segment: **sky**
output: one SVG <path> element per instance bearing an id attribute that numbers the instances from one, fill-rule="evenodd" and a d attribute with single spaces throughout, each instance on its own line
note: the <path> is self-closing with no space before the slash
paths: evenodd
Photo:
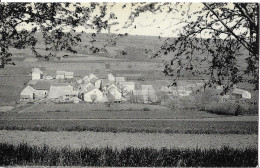
<path id="1" fill-rule="evenodd" d="M 199 10 L 203 7 L 203 3 L 190 3 L 188 2 L 179 4 L 173 3 L 162 8 L 161 7 L 162 11 L 155 14 L 149 12 L 141 13 L 134 21 L 130 27 L 125 27 L 126 23 L 125 23 L 128 19 L 132 11 L 134 11 L 136 7 L 140 6 L 141 4 L 134 6 L 134 7 L 129 3 L 116 2 L 116 3 L 109 2 L 108 5 L 113 7 L 109 7 L 107 13 L 111 13 L 112 12 L 116 14 L 117 20 L 116 20 L 119 24 L 111 27 L 110 31 L 111 33 L 122 34 L 127 33 L 131 35 L 144 35 L 153 36 L 172 37 L 176 37 L 181 29 L 186 24 L 180 23 L 180 19 L 187 19 L 189 13 Z M 78 27 L 76 30 L 79 32 L 84 31 L 88 33 L 93 33 L 97 31 L 91 29 L 86 29 L 82 27 Z M 17 28 L 20 29 L 25 28 L 27 29 L 31 29 L 31 24 L 23 24 L 23 26 Z M 82 6 L 89 6 L 89 3 L 81 3 Z M 109 30 L 102 30 L 101 33 L 107 33 Z M 167 12 L 169 9 L 169 7 L 173 8 L 172 12 Z M 98 10 L 97 13 L 93 13 L 93 15 L 98 14 Z M 159 6 L 163 3 L 158 3 Z M 125 5 L 124 9 L 121 7 Z M 73 7 L 70 8 L 73 10 Z"/>
<path id="2" fill-rule="evenodd" d="M 129 17 L 133 11 L 137 8 L 141 6 L 147 5 L 147 3 L 138 3 L 134 6 L 128 2 L 108 2 L 107 5 L 106 18 L 110 17 L 110 13 L 114 13 L 117 19 L 113 21 L 109 21 L 110 24 L 115 21 L 119 23 L 111 27 L 110 31 L 106 30 L 102 30 L 101 33 L 108 33 L 123 34 L 127 33 L 131 35 L 157 36 L 166 37 L 177 37 L 183 32 L 183 28 L 188 22 L 195 21 L 199 15 L 203 15 L 204 14 L 194 14 L 194 12 L 202 11 L 203 6 L 204 7 L 203 3 L 194 2 L 174 3 L 169 3 L 161 7 L 160 10 L 153 13 L 149 11 L 140 13 L 140 15 L 133 20 L 129 26 Z M 85 31 L 87 33 L 96 33 L 96 30 L 91 28 L 86 28 L 82 26 L 76 28 L 76 31 L 79 32 Z M 209 38 L 212 36 L 208 33 L 200 33 L 198 38 Z M 23 26 L 18 27 L 18 30 L 23 28 L 30 29 L 34 26 L 30 25 L 34 23 L 27 24 L 23 24 Z M 87 23 L 91 21 L 91 17 L 101 14 L 99 10 L 95 10 L 91 15 L 89 20 Z M 234 30 L 234 32 L 238 35 L 246 31 L 247 28 L 244 29 Z M 80 6 L 85 7 L 89 7 L 91 3 L 80 3 Z M 227 8 L 233 8 L 233 4 L 228 2 Z M 75 10 L 75 6 L 70 5 L 68 10 Z M 165 2 L 158 2 L 155 7 L 163 4 Z M 220 38 L 224 38 L 227 36 L 221 33 Z M 222 29 L 224 28 L 222 24 L 217 29 Z M 230 22 L 229 24 L 236 24 L 235 20 L 234 18 L 234 22 Z M 70 31 L 69 27 L 68 29 L 64 28 L 64 31 Z M 170 7 L 172 10 L 169 12 Z"/>
<path id="3" fill-rule="evenodd" d="M 149 12 L 141 13 L 135 20 L 130 27 L 125 28 L 125 23 L 128 19 L 132 11 L 134 11 L 136 7 L 132 7 L 130 3 L 116 3 L 112 8 L 108 9 L 108 13 L 113 12 L 117 17 L 118 25 L 114 25 L 111 29 L 111 33 L 120 33 L 122 34 L 127 33 L 133 35 L 142 35 L 155 36 L 172 37 L 176 37 L 179 32 L 185 24 L 179 24 L 180 19 L 187 19 L 187 14 L 201 9 L 204 5 L 201 3 L 184 3 L 177 5 L 174 3 L 165 7 L 163 7 L 161 12 L 156 12 L 156 14 Z M 174 9 L 170 12 L 168 11 L 170 6 Z M 126 4 L 125 8 L 122 9 L 122 6 Z M 181 15 L 184 11 L 185 13 L 183 16 Z M 108 32 L 106 31 L 102 31 L 103 33 Z M 159 5 L 163 3 L 158 3 Z M 179 7 L 182 5 L 182 8 Z"/>

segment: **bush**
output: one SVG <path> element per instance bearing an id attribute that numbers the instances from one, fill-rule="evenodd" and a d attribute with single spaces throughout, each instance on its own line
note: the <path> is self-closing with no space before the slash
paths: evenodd
<path id="1" fill-rule="evenodd" d="M 105 66 L 106 69 L 108 69 L 112 66 L 108 63 L 106 63 Z"/>
<path id="2" fill-rule="evenodd" d="M 224 115 L 251 115 L 258 114 L 258 109 L 257 105 L 251 105 L 247 103 L 243 102 L 244 103 L 240 102 L 240 103 L 228 101 L 229 102 L 210 103 L 205 106 L 205 111 L 206 111 L 217 114 Z"/>
<path id="3" fill-rule="evenodd" d="M 148 107 L 144 107 L 146 108 L 143 108 L 143 111 L 151 111 Z"/>

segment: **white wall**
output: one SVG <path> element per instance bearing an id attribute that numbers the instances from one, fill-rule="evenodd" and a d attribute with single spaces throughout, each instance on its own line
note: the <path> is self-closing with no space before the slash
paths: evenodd
<path id="1" fill-rule="evenodd" d="M 93 94 L 97 96 L 97 98 L 95 102 L 100 102 L 101 101 L 103 97 L 103 93 L 99 90 L 97 89 L 95 89 L 85 94 L 84 95 L 84 101 L 87 102 L 92 102 L 91 95 L 93 95 Z"/>

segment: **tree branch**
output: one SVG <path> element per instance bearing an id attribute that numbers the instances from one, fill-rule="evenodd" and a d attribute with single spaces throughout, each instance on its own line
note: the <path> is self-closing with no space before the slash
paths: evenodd
<path id="1" fill-rule="evenodd" d="M 203 3 L 214 15 L 222 24 L 227 30 L 228 31 L 244 46 L 248 51 L 254 54 L 255 54 L 253 48 L 249 43 L 242 39 L 238 36 L 224 23 L 219 17 L 216 13 L 210 6 L 205 3 Z"/>

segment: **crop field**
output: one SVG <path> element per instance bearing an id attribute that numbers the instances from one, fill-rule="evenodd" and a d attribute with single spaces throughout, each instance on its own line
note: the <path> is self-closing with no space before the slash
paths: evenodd
<path id="1" fill-rule="evenodd" d="M 167 120 L 117 120 L 91 119 L 93 120 L 67 119 L 27 119 L 24 120 L 20 119 L 11 119 L 9 120 L 5 119 L 1 119 L 0 126 L 0 130 L 23 130 L 46 131 L 83 131 L 106 132 L 130 132 L 134 133 L 136 132 L 159 133 L 170 133 L 193 134 L 258 134 L 258 121 L 198 121 L 173 120 L 175 121 Z"/>
<path id="2" fill-rule="evenodd" d="M 169 167 L 167 166 L 176 167 L 201 167 L 199 166 L 208 167 L 206 166 L 215 167 L 253 167 L 257 166 L 257 150 L 252 148 L 240 149 L 236 149 L 224 146 L 220 149 L 182 149 L 174 148 L 168 149 L 138 148 L 129 147 L 121 150 L 117 149 L 112 149 L 108 147 L 104 148 L 89 149 L 88 147 L 75 150 L 68 147 L 60 148 L 51 148 L 46 145 L 42 147 L 33 146 L 23 143 L 17 145 L 13 145 L 6 143 L 1 143 L 0 148 L 4 151 L 0 153 L 0 164 L 6 166 L 26 165 L 41 166 L 95 166 L 102 167 L 100 166 L 117 167 L 145 167 L 149 166 L 154 167 Z"/>

